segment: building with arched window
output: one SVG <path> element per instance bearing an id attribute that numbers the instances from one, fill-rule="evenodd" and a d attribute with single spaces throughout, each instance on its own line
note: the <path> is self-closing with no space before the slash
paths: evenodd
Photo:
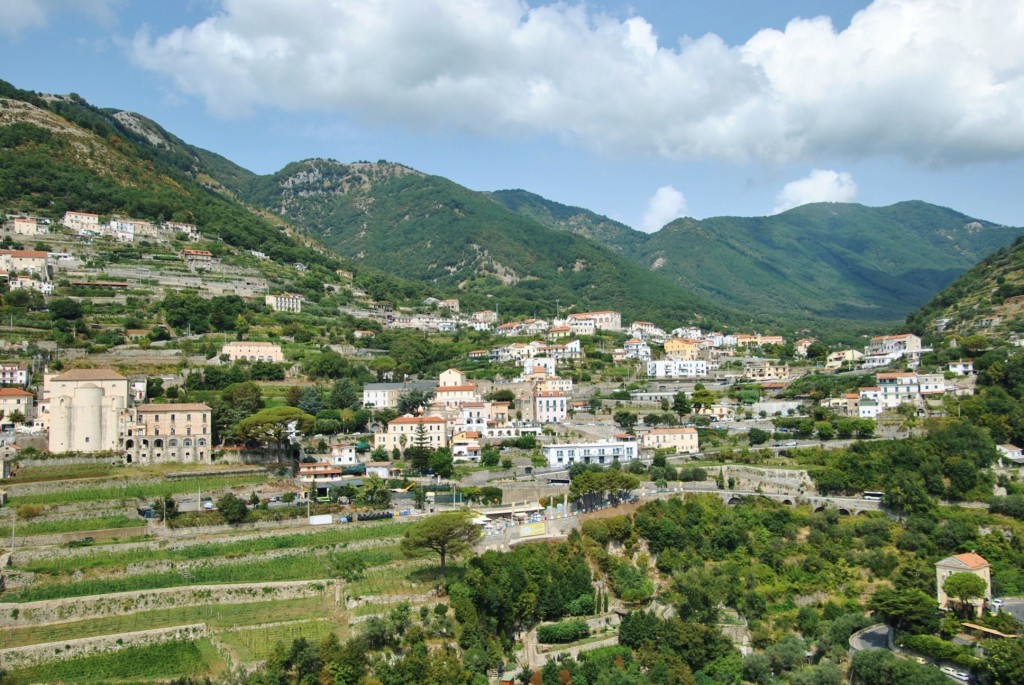
<path id="1" fill-rule="evenodd" d="M 212 425 L 211 408 L 205 404 L 193 403 L 169 404 L 140 404 L 131 410 L 132 418 L 127 422 L 124 443 L 125 460 L 130 463 L 159 463 L 163 462 L 210 463 L 212 459 Z"/>

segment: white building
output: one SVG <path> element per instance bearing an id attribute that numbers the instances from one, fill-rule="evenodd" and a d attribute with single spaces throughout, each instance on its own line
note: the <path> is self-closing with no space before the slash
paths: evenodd
<path id="1" fill-rule="evenodd" d="M 27 290 L 33 290 L 39 292 L 45 296 L 49 296 L 54 293 L 55 287 L 53 283 L 49 281 L 37 279 L 27 276 L 17 276 L 9 279 L 9 290 L 16 290 L 22 289 Z"/>
<path id="2" fill-rule="evenodd" d="M 0 363 L 0 385 L 7 386 L 13 385 L 16 386 L 25 386 L 28 382 L 28 370 L 25 364 L 15 363 Z"/>
<path id="3" fill-rule="evenodd" d="M 84 212 L 67 211 L 64 216 L 62 222 L 65 226 L 76 231 L 81 231 L 85 230 L 99 233 L 99 216 L 96 214 Z"/>
<path id="4" fill-rule="evenodd" d="M 108 451 L 119 451 L 122 446 L 121 438 L 125 434 L 129 391 L 127 378 L 109 369 L 74 369 L 58 375 L 45 375 L 44 380 L 44 396 L 49 412 L 49 431 L 48 450 L 55 453 L 71 451 L 87 452 Z"/>
<path id="5" fill-rule="evenodd" d="M 572 443 L 547 445 L 542 447 L 543 455 L 551 467 L 566 466 L 578 463 L 608 465 L 617 460 L 622 464 L 639 458 L 639 446 L 635 440 L 617 442 L 611 441 L 602 441 L 586 443 Z"/>
<path id="6" fill-rule="evenodd" d="M 300 313 L 304 299 L 303 295 L 284 293 L 282 294 L 276 294 L 266 295 L 265 302 L 272 310 L 282 312 Z"/>
<path id="7" fill-rule="evenodd" d="M 560 423 L 566 420 L 568 413 L 568 397 L 565 393 L 553 391 L 538 391 L 534 397 L 534 413 L 535 421 L 539 423 Z"/>
<path id="8" fill-rule="evenodd" d="M 414 381 L 403 383 L 367 383 L 363 389 L 362 402 L 364 406 L 376 408 L 397 408 L 401 397 L 415 390 L 433 394 L 437 388 L 437 381 Z"/>
<path id="9" fill-rule="evenodd" d="M 594 326 L 596 330 L 603 330 L 617 332 L 621 331 L 621 314 L 616 311 L 595 311 L 570 314 L 567 318 L 569 327 L 573 327 L 573 321 L 587 320 L 588 319 L 594 322 Z"/>
<path id="10" fill-rule="evenodd" d="M 702 378 L 708 376 L 708 364 L 706 360 L 663 359 L 647 362 L 647 374 L 649 378 L 663 379 L 686 378 Z"/>
<path id="11" fill-rule="evenodd" d="M 905 357 L 913 361 L 918 360 L 922 352 L 929 351 L 922 347 L 921 339 L 917 336 L 909 333 L 889 336 L 879 336 L 871 339 L 865 351 L 863 362 L 864 368 L 872 368 L 887 365 L 897 360 Z"/>
<path id="12" fill-rule="evenodd" d="M 651 360 L 651 348 L 642 340 L 633 337 L 625 342 L 623 348 L 626 359 L 635 359 L 645 363 Z"/>

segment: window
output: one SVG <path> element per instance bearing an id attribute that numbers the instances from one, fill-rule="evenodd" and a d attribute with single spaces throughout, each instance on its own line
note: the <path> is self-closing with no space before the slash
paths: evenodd
<path id="1" fill-rule="evenodd" d="M 168 442 L 168 446 L 171 447 L 177 447 L 178 443 L 179 442 L 175 439 L 170 439 Z"/>
<path id="2" fill-rule="evenodd" d="M 183 446 L 188 447 L 192 446 L 192 440 L 186 437 L 183 441 Z"/>

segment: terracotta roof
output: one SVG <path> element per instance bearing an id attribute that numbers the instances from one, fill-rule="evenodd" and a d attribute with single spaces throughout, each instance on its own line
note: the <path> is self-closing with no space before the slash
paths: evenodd
<path id="1" fill-rule="evenodd" d="M 0 389 L 0 397 L 15 397 L 34 396 L 33 393 L 17 388 L 5 387 Z"/>
<path id="2" fill-rule="evenodd" d="M 211 411 L 210 407 L 201 403 L 151 403 L 147 404 L 137 405 L 136 409 L 140 412 L 159 412 L 192 411 Z"/>
<path id="3" fill-rule="evenodd" d="M 981 569 L 990 565 L 985 559 L 976 553 L 972 552 L 970 553 L 964 553 L 955 555 L 942 560 L 936 565 L 947 566 L 962 567 L 973 570 Z"/>
<path id="4" fill-rule="evenodd" d="M 416 417 L 409 416 L 405 417 L 400 417 L 392 420 L 388 424 L 404 424 L 427 423 L 445 423 L 446 419 L 439 417 Z"/>
<path id="5" fill-rule="evenodd" d="M 29 250 L 13 250 L 6 249 L 0 250 L 0 254 L 6 254 L 18 258 L 48 258 L 49 253 L 45 251 Z"/>
<path id="6" fill-rule="evenodd" d="M 652 429 L 649 434 L 665 435 L 674 434 L 697 434 L 696 428 L 684 427 L 682 428 L 662 428 Z"/>
<path id="7" fill-rule="evenodd" d="M 452 392 L 459 392 L 475 390 L 477 386 L 473 384 L 468 385 L 450 386 L 438 386 L 436 393 L 437 394 Z"/>
<path id="8" fill-rule="evenodd" d="M 125 377 L 111 369 L 73 369 L 62 373 L 53 379 L 57 381 L 90 381 L 113 380 L 129 380 Z"/>

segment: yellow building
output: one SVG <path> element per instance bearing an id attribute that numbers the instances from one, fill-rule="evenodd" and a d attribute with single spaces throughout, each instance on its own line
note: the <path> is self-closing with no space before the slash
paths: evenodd
<path id="1" fill-rule="evenodd" d="M 971 552 L 948 557 L 936 563 L 937 599 L 940 608 L 949 608 L 950 600 L 959 601 L 948 596 L 943 587 L 946 580 L 951 576 L 957 573 L 971 573 L 985 581 L 986 589 L 983 597 L 970 600 L 970 604 L 974 606 L 976 614 L 980 615 L 991 598 L 991 586 L 990 565 L 984 558 L 975 553 Z"/>
<path id="2" fill-rule="evenodd" d="M 688 361 L 692 361 L 698 359 L 699 347 L 699 341 L 687 338 L 672 338 L 664 342 L 664 352 L 667 359 Z"/>

